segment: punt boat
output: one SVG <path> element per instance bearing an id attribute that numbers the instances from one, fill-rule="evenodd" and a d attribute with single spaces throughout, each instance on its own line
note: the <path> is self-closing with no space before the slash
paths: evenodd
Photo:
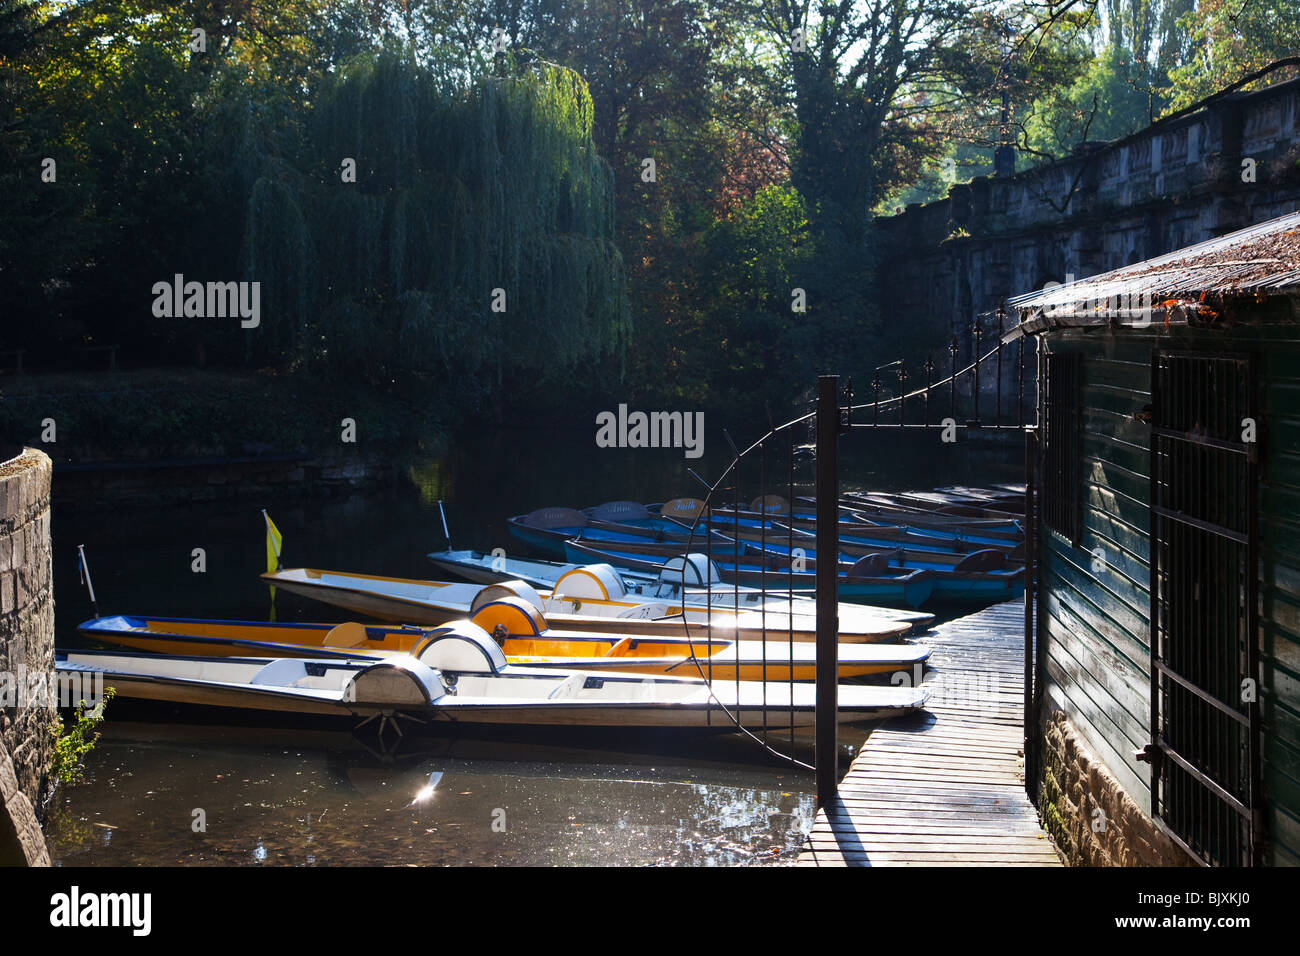
<path id="1" fill-rule="evenodd" d="M 1008 506 L 1009 510 L 990 513 L 978 506 L 950 506 L 953 510 L 936 510 L 920 503 L 905 503 L 876 493 L 860 492 L 847 492 L 836 502 L 841 523 L 873 523 L 917 530 L 928 527 L 938 530 L 963 530 L 967 532 L 999 532 L 1003 534 L 1022 535 L 1023 503 L 1021 499 L 1018 511 Z M 816 497 L 798 496 L 794 499 L 796 512 L 815 520 Z M 771 512 L 784 516 L 784 511 Z"/>
<path id="2" fill-rule="evenodd" d="M 929 529 L 917 530 L 895 525 L 871 524 L 841 521 L 837 529 L 842 548 L 846 554 L 855 553 L 850 549 L 858 547 L 876 550 L 888 547 L 956 554 L 991 548 L 1014 554 L 1023 553 L 1023 536 L 1011 533 Z M 799 517 L 776 519 L 752 512 L 718 511 L 710 517 L 711 524 L 740 540 L 761 545 L 768 541 L 787 542 L 792 538 L 799 547 L 813 537 L 816 529 L 816 519 Z"/>
<path id="3" fill-rule="evenodd" d="M 840 570 L 850 578 L 854 576 L 876 576 L 893 572 L 924 571 L 932 576 L 932 595 L 935 601 L 964 602 L 968 601 L 989 602 L 1010 600 L 1020 594 L 1023 587 L 1024 564 L 993 548 L 963 555 L 895 549 L 878 549 L 873 552 L 847 556 L 841 555 Z M 790 552 L 785 542 L 771 542 L 766 547 L 767 553 L 785 561 Z M 805 559 L 815 571 L 816 552 L 811 543 L 804 550 Z"/>
<path id="4" fill-rule="evenodd" d="M 843 601 L 863 601 L 875 604 L 898 604 L 913 608 L 919 607 L 930 598 L 934 582 L 928 571 L 916 569 L 887 569 L 878 574 L 870 572 L 868 565 L 858 562 L 841 567 L 838 582 L 838 597 Z M 740 562 L 713 559 L 724 582 L 776 591 L 789 587 L 800 589 L 815 588 L 816 581 L 813 562 L 808 562 L 805 570 L 794 570 L 788 557 L 779 558 L 771 554 L 756 553 L 745 556 Z M 652 546 L 628 544 L 602 547 L 578 539 L 565 542 L 566 553 L 570 560 L 577 562 L 602 562 L 633 571 L 647 571 L 657 566 L 663 558 Z"/>
<path id="5" fill-rule="evenodd" d="M 909 519 L 927 517 L 919 514 L 899 514 L 871 517 L 849 508 L 840 508 L 839 519 L 842 531 L 852 534 L 883 535 L 892 530 L 910 535 L 927 535 L 936 539 L 1014 547 L 1024 541 L 1024 534 L 1020 522 L 1012 516 L 980 519 L 946 518 L 941 522 L 920 522 Z M 775 497 L 777 504 L 766 509 L 766 515 L 797 527 L 812 530 L 816 527 L 815 499 L 798 499 L 792 509 L 783 498 Z M 749 517 L 760 517 L 757 500 L 750 508 Z M 734 513 L 734 508 L 718 511 Z"/>
<path id="6" fill-rule="evenodd" d="M 765 607 L 736 610 L 721 602 L 709 608 L 687 607 L 662 601 L 627 599 L 616 571 L 608 566 L 594 565 L 574 568 L 562 575 L 552 591 L 538 591 L 522 581 L 483 585 L 396 578 L 305 568 L 284 569 L 260 575 L 269 585 L 354 612 L 389 621 L 416 624 L 438 624 L 472 615 L 486 602 L 496 597 L 513 595 L 524 599 L 566 630 L 686 638 L 699 635 L 706 626 L 740 640 L 785 639 L 790 633 L 796 641 L 815 641 L 815 610 L 787 612 Z M 912 630 L 909 622 L 865 615 L 840 623 L 839 638 L 844 643 L 859 643 L 895 640 Z"/>
<path id="7" fill-rule="evenodd" d="M 585 512 L 563 507 L 549 507 L 509 518 L 506 523 L 510 534 L 541 553 L 554 557 L 564 557 L 564 540 L 581 535 L 590 539 L 615 543 L 648 541 L 655 542 L 685 542 L 689 536 L 689 529 L 651 514 L 645 507 L 634 502 L 611 502 Z M 715 547 L 731 546 L 731 539 L 715 533 Z M 702 543 L 704 532 L 701 528 L 699 535 Z"/>
<path id="8" fill-rule="evenodd" d="M 542 668 L 697 676 L 700 671 L 715 680 L 814 680 L 817 648 L 811 643 L 738 641 L 715 635 L 710 637 L 703 628 L 689 638 L 601 634 L 551 628 L 543 615 L 520 598 L 508 597 L 487 603 L 470 621 L 492 635 L 509 663 Z M 423 648 L 440 634 L 439 630 L 412 626 L 249 622 L 124 615 L 93 618 L 79 625 L 79 632 L 87 638 L 160 654 L 217 657 L 284 657 L 326 659 L 384 658 L 408 654 L 418 657 Z M 910 671 L 929 659 L 928 647 L 905 644 L 858 644 L 839 647 L 839 678 Z"/>
<path id="9" fill-rule="evenodd" d="M 246 709 L 283 715 L 325 715 L 357 719 L 403 715 L 434 722 L 526 726 L 596 726 L 686 728 L 729 730 L 734 726 L 722 709 L 753 719 L 760 710 L 774 726 L 812 727 L 815 722 L 815 684 L 706 681 L 698 678 L 556 670 L 512 665 L 488 635 L 468 622 L 459 622 L 428 642 L 419 654 L 378 660 L 164 656 L 128 652 L 58 651 L 55 668 L 61 673 L 101 677 L 121 698 Z M 838 721 L 845 722 L 876 720 L 911 713 L 922 707 L 928 694 L 922 687 L 845 685 L 838 689 Z"/>
<path id="10" fill-rule="evenodd" d="M 723 582 L 716 565 L 711 566 L 704 554 L 673 557 L 649 571 L 616 570 L 628 600 L 661 600 L 696 608 L 715 607 L 736 610 L 766 610 L 771 612 L 815 615 L 815 590 L 795 589 L 792 595 L 785 582 L 766 590 Z M 552 590 L 563 575 L 580 565 L 541 559 L 512 558 L 479 551 L 449 551 L 429 553 L 428 557 L 440 569 L 480 583 L 495 583 L 521 579 L 538 590 Z M 841 602 L 837 610 L 841 625 L 853 629 L 866 617 L 909 622 L 917 632 L 926 630 L 933 621 L 934 614 L 898 608 Z"/>
<path id="11" fill-rule="evenodd" d="M 1007 520 L 1024 514 L 1024 501 L 1009 498 L 1001 501 L 979 501 L 929 493 L 912 493 L 850 492 L 845 496 L 852 506 L 869 506 L 901 514 L 915 514 L 989 520 Z"/>

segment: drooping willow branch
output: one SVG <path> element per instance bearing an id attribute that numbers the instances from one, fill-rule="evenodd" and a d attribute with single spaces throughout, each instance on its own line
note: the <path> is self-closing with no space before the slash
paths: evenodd
<path id="1" fill-rule="evenodd" d="M 297 157 L 277 157 L 264 128 L 247 134 L 264 142 L 242 152 L 257 157 L 256 177 L 249 192 L 241 257 L 245 277 L 262 281 L 265 321 L 258 346 L 268 356 L 360 373 L 375 381 L 440 373 L 508 375 L 511 371 L 558 375 L 621 348 L 629 332 L 623 264 L 614 243 L 612 171 L 591 144 L 593 105 L 584 81 L 571 71 L 535 60 L 511 77 L 486 77 L 467 87 L 446 83 L 401 52 L 384 52 L 352 62 L 321 92 L 303 126 Z M 346 159 L 355 160 L 356 182 L 343 182 L 339 166 Z M 496 289 L 504 290 L 504 312 L 491 309 Z"/>

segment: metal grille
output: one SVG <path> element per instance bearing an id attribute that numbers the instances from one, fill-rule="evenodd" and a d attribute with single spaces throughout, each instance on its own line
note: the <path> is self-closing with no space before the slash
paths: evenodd
<path id="1" fill-rule="evenodd" d="M 1151 761 L 1153 814 L 1188 852 L 1209 865 L 1249 865 L 1258 861 L 1260 836 L 1260 777 L 1258 689 L 1256 507 L 1258 444 L 1243 439 L 1256 420 L 1254 365 L 1249 355 L 1158 351 L 1154 354 L 1151 459 L 1151 717 L 1153 744 L 1145 756 Z"/>
<path id="2" fill-rule="evenodd" d="M 1047 369 L 1043 400 L 1043 433 L 1042 446 L 1044 456 L 1040 496 L 1043 523 L 1064 536 L 1075 546 L 1079 545 L 1081 534 L 1080 470 L 1081 432 L 1079 417 L 1081 373 L 1081 364 L 1079 354 L 1050 354 L 1046 358 Z"/>

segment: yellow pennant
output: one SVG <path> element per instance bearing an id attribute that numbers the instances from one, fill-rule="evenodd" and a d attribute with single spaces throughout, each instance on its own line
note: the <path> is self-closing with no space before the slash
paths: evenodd
<path id="1" fill-rule="evenodd" d="M 262 512 L 266 526 L 266 546 L 267 568 L 269 572 L 274 572 L 280 569 L 280 558 L 283 538 L 278 529 L 270 518 L 264 508 Z M 276 590 L 272 585 L 270 590 L 272 602 L 274 602 Z"/>

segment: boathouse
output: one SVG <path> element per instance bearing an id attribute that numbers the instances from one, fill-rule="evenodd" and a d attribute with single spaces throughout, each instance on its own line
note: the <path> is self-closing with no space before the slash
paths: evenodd
<path id="1" fill-rule="evenodd" d="M 1072 862 L 1087 864 L 1300 865 L 1300 212 L 1106 273 L 1009 300 L 1016 335 L 1030 335 L 1038 342 L 1039 424 L 1030 444 L 1037 518 L 1030 524 L 1034 617 L 1027 625 L 1026 784 L 1045 824 Z"/>

